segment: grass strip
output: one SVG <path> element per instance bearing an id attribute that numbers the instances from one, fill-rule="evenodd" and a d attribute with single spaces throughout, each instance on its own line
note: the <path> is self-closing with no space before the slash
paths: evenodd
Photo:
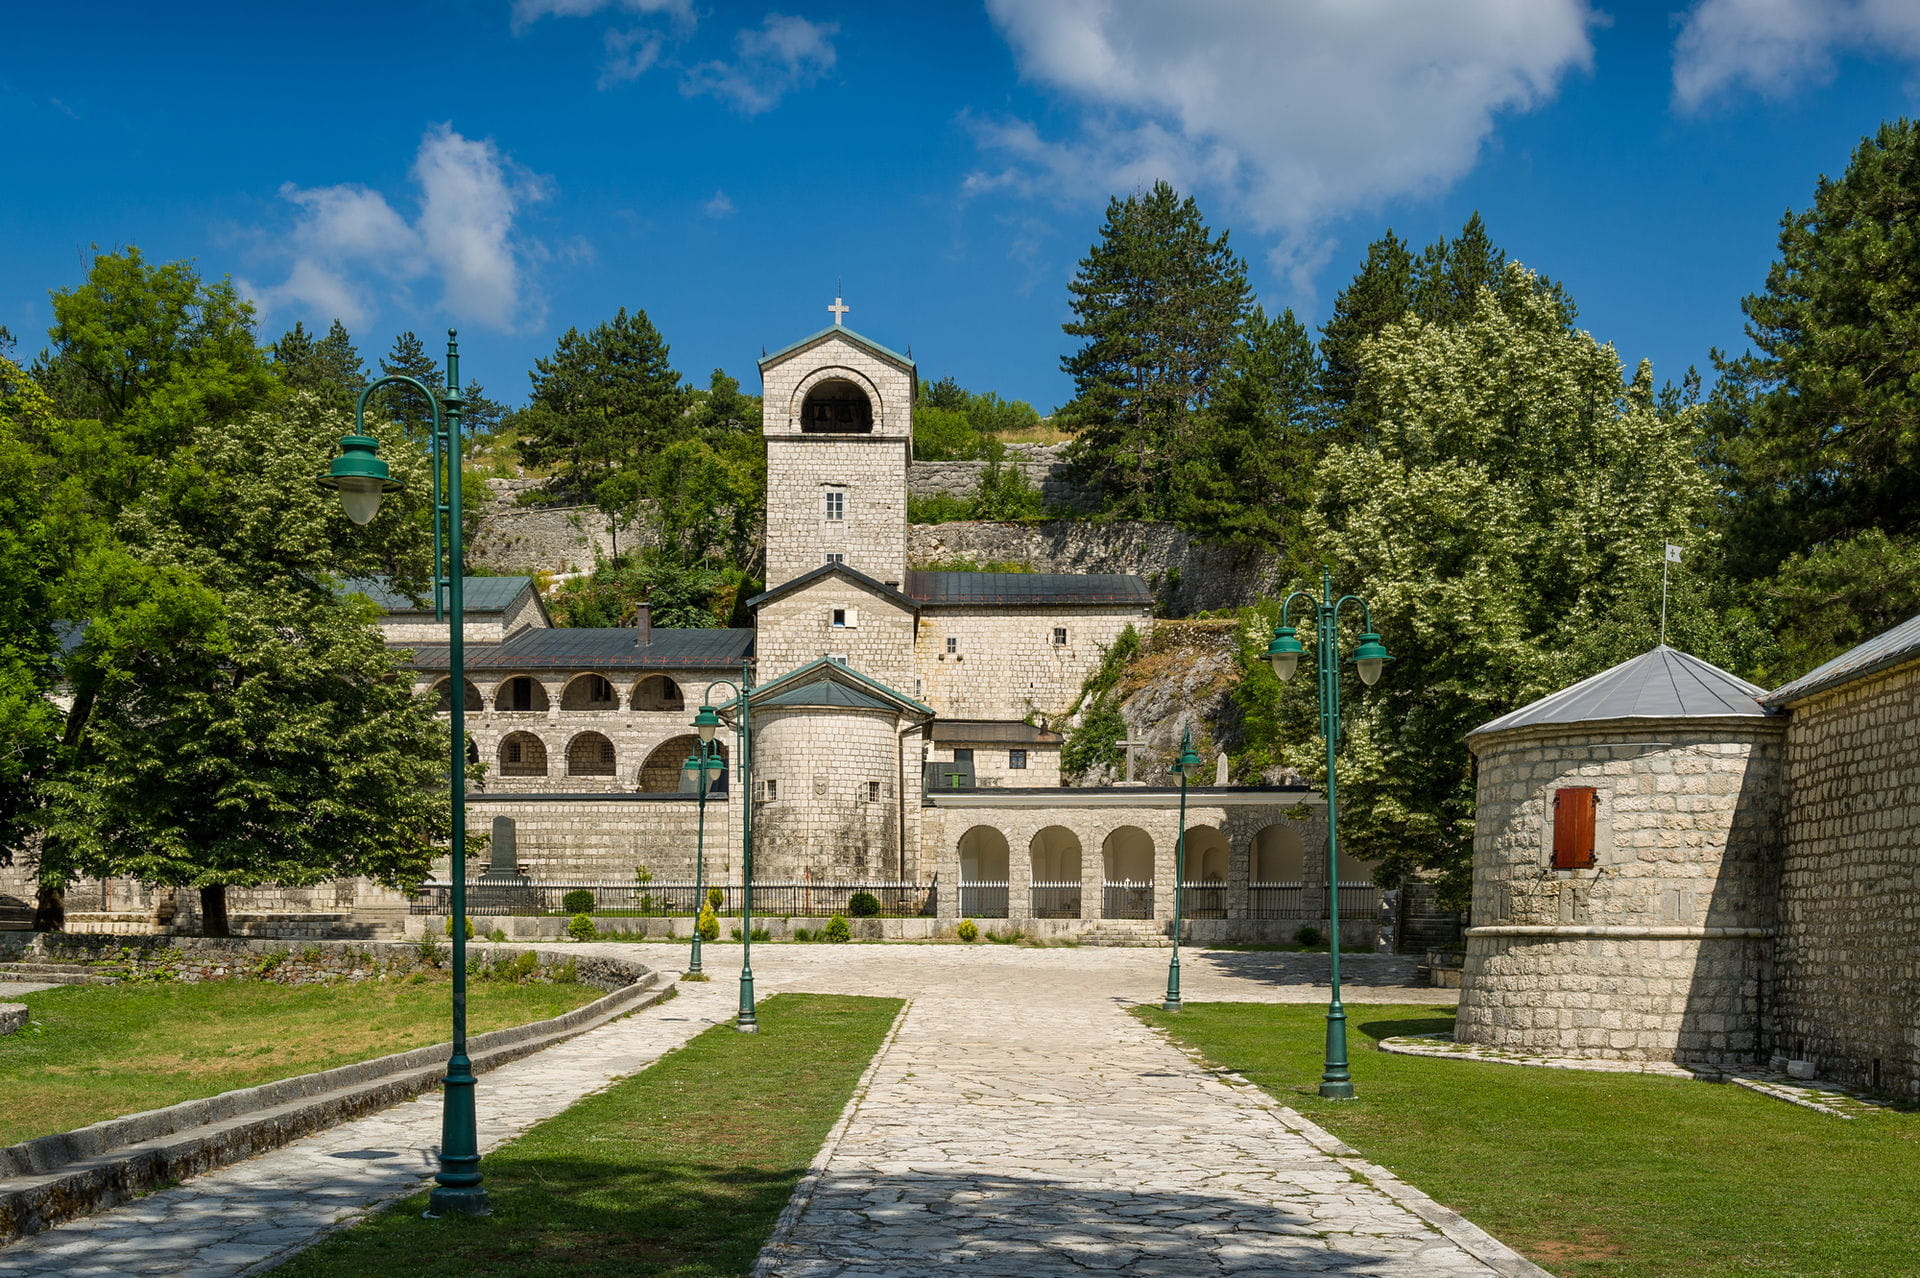
<path id="1" fill-rule="evenodd" d="M 445 1041 L 449 1036 L 449 982 L 400 979 L 297 985 L 247 981 L 64 987 L 20 996 L 33 1016 L 26 1028 L 0 1040 L 0 1146 L 112 1118 Z M 526 984 L 476 980 L 469 985 L 469 1028 L 476 1033 L 553 1017 L 600 997 L 603 991 L 581 984 Z"/>
<path id="2" fill-rule="evenodd" d="M 1911 1278 L 1920 1268 L 1920 1114 L 1883 1112 L 1849 1122 L 1730 1087 L 1654 1076 L 1592 1073 L 1393 1055 L 1370 1049 L 1382 1037 L 1452 1030 L 1452 1012 L 1428 1006 L 1347 1006 L 1355 1101 L 1325 1101 L 1317 1095 L 1324 1041 L 1324 1006 L 1189 1003 L 1180 1014 L 1144 1008 L 1139 1014 L 1216 1064 L 1240 1073 L 1359 1151 L 1564 1278 L 1693 1278 L 1706 1275 L 1790 1275 L 1794 1278 Z"/>
<path id="3" fill-rule="evenodd" d="M 280 1278 L 432 1278 L 436 1275 L 589 1278 L 594 1275 L 688 1278 L 746 1275 L 797 1182 L 835 1122 L 902 1004 L 896 999 L 782 993 L 759 1005 L 760 1034 L 740 1035 L 731 1024 L 715 1026 L 643 1071 L 543 1122 L 488 1156 L 484 1167 L 494 1214 L 482 1219 L 423 1220 L 424 1191 L 319 1244 L 273 1272 Z"/>

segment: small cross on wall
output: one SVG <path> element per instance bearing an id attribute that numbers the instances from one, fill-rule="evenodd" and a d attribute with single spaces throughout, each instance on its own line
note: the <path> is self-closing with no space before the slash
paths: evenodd
<path id="1" fill-rule="evenodd" d="M 850 312 L 851 308 L 844 304 L 842 297 L 836 296 L 834 304 L 826 308 L 836 316 L 834 322 L 836 326 L 842 326 L 845 313 Z"/>

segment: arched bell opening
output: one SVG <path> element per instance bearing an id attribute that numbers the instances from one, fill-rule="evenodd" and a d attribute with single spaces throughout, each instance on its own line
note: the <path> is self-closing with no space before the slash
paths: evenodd
<path id="1" fill-rule="evenodd" d="M 808 392 L 802 404 L 800 426 L 803 433 L 871 433 L 873 426 L 873 408 L 865 390 L 851 380 L 840 378 L 828 378 L 814 385 Z"/>

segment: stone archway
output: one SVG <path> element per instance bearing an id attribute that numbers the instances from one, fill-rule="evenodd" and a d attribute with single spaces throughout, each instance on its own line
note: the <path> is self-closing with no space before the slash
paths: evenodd
<path id="1" fill-rule="evenodd" d="M 974 826 L 961 835 L 957 845 L 960 871 L 961 915 L 965 917 L 1004 918 L 1008 916 L 1008 883 L 1010 872 L 1010 847 L 1004 834 L 994 826 Z"/>
<path id="2" fill-rule="evenodd" d="M 633 710 L 644 712 L 680 712 L 685 710 L 685 697 L 681 686 L 667 675 L 650 675 L 638 681 L 632 691 L 630 705 Z"/>
<path id="3" fill-rule="evenodd" d="M 1154 886 L 1154 842 L 1148 833 L 1136 826 L 1126 825 L 1112 830 L 1103 841 L 1102 853 L 1105 884 L 1102 916 L 1108 918 L 1153 918 Z"/>
<path id="4" fill-rule="evenodd" d="M 601 733 L 589 731 L 577 734 L 569 743 L 567 749 L 567 775 L 571 777 L 614 777 L 617 769 L 617 754 L 613 742 Z"/>
<path id="5" fill-rule="evenodd" d="M 515 676 L 502 683 L 496 693 L 494 709 L 498 712 L 547 712 L 550 703 L 544 686 L 537 680 L 529 676 Z"/>
<path id="6" fill-rule="evenodd" d="M 499 772 L 504 777 L 537 777 L 544 778 L 548 776 L 548 753 L 544 741 L 533 733 L 518 731 L 510 733 L 500 741 L 498 752 Z"/>
<path id="7" fill-rule="evenodd" d="M 1227 884 L 1230 866 L 1230 845 L 1225 833 L 1213 826 L 1199 825 L 1187 828 L 1183 850 L 1184 876 L 1180 906 L 1182 914 L 1188 918 L 1227 918 Z"/>
<path id="8" fill-rule="evenodd" d="M 1082 845 L 1077 835 L 1064 826 L 1048 826 L 1037 832 L 1030 841 L 1031 885 L 1031 915 L 1036 918 L 1080 918 L 1082 913 Z"/>
<path id="9" fill-rule="evenodd" d="M 873 428 L 874 406 L 866 390 L 851 379 L 840 376 L 829 376 L 816 382 L 807 389 L 800 411 L 800 427 L 803 433 L 871 433 Z"/>
<path id="10" fill-rule="evenodd" d="M 450 678 L 442 678 L 429 691 L 435 702 L 434 708 L 436 713 L 451 713 L 451 698 L 452 682 Z M 478 687 L 470 680 L 463 680 L 463 710 L 467 712 L 477 712 L 486 710 L 486 702 Z"/>
<path id="11" fill-rule="evenodd" d="M 1250 846 L 1249 859 L 1250 876 L 1248 914 L 1254 918 L 1282 918 L 1303 917 L 1307 914 L 1305 891 L 1306 851 L 1296 823 L 1284 822 L 1269 825 L 1256 832 Z"/>
<path id="12" fill-rule="evenodd" d="M 652 749 L 641 766 L 638 779 L 639 790 L 649 793 L 672 793 L 682 790 L 685 761 L 698 754 L 700 739 L 695 733 L 685 733 L 668 739 Z M 717 751 L 723 763 L 729 759 L 726 744 L 717 738 L 710 749 Z M 715 788 L 723 788 L 727 775 L 724 771 L 711 782 Z M 698 795 L 696 789 L 689 792 Z"/>
<path id="13" fill-rule="evenodd" d="M 566 711 L 611 711 L 620 709 L 619 693 L 611 682 L 602 675 L 589 673 L 576 676 L 567 683 L 561 695 L 561 710 Z"/>

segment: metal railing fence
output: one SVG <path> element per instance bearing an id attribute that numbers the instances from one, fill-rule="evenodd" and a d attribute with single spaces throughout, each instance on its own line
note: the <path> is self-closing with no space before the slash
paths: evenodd
<path id="1" fill-rule="evenodd" d="M 1195 919 L 1224 919 L 1228 917 L 1227 886 L 1224 882 L 1216 881 L 1186 882 L 1181 885 L 1181 911 L 1183 917 Z"/>
<path id="2" fill-rule="evenodd" d="M 1009 917 L 1009 884 L 1005 881 L 962 881 L 960 888 L 961 917 L 966 918 L 994 918 L 1003 919 Z"/>
<path id="3" fill-rule="evenodd" d="M 1152 881 L 1106 881 L 1103 885 L 1103 917 L 1109 919 L 1149 919 L 1153 917 L 1154 885 Z"/>
<path id="4" fill-rule="evenodd" d="M 545 877 L 523 883 L 469 880 L 466 887 L 469 914 L 479 916 L 532 916 L 588 913 L 596 916 L 692 917 L 697 913 L 699 892 L 695 884 L 594 879 L 565 880 Z M 863 892 L 873 897 L 880 917 L 930 917 L 937 912 L 937 883 L 830 881 L 753 883 L 752 906 L 756 916 L 801 917 L 859 916 L 852 899 Z M 408 904 L 414 915 L 444 915 L 450 911 L 451 884 L 441 880 L 424 883 Z M 745 904 L 741 885 L 707 884 L 707 891 L 721 893 L 720 916 L 737 916 Z M 567 897 L 575 892 L 589 893 L 593 902 L 584 910 L 571 909 Z"/>
<path id="5" fill-rule="evenodd" d="M 1249 885 L 1248 900 L 1248 918 L 1265 918 L 1317 920 L 1327 917 L 1325 887 L 1318 884 L 1310 886 L 1300 882 L 1256 882 Z M 1384 889 L 1370 882 L 1340 884 L 1339 905 L 1343 918 L 1374 917 L 1379 909 Z"/>
<path id="6" fill-rule="evenodd" d="M 1032 917 L 1040 919 L 1076 919 L 1081 916 L 1082 884 L 1077 880 L 1069 882 L 1035 882 L 1030 885 L 1030 912 Z"/>

